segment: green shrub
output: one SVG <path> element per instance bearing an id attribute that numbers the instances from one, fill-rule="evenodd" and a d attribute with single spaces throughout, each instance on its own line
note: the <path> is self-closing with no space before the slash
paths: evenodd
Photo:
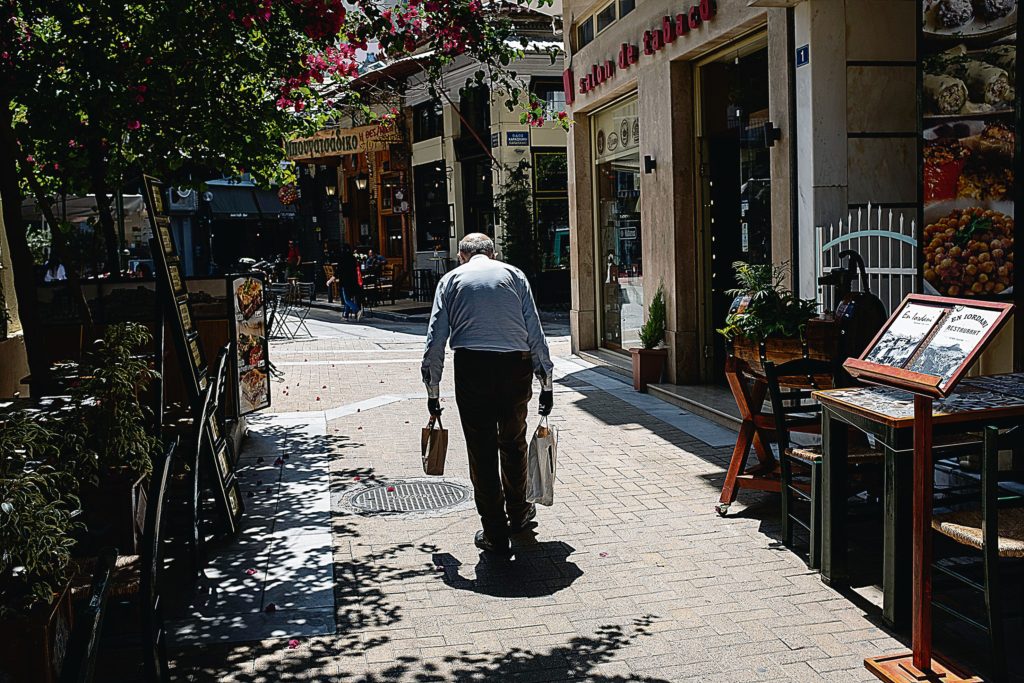
<path id="1" fill-rule="evenodd" d="M 667 323 L 667 316 L 666 305 L 662 283 L 659 287 L 654 296 L 649 307 L 647 319 L 640 329 L 639 334 L 643 349 L 654 349 L 663 342 Z"/>

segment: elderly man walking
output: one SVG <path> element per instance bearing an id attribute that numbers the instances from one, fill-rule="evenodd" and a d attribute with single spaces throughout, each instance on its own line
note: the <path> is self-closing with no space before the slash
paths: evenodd
<path id="1" fill-rule="evenodd" d="M 553 405 L 552 374 L 553 367 L 529 283 L 520 270 L 494 259 L 494 243 L 487 235 L 476 233 L 467 235 L 459 244 L 460 266 L 444 276 L 437 286 L 428 331 L 421 373 L 428 390 L 428 410 L 432 416 L 440 416 L 439 387 L 443 369 L 446 341 L 453 347 L 456 400 L 467 444 L 471 477 L 483 529 L 476 534 L 475 543 L 481 550 L 508 555 L 511 547 L 510 536 L 535 525 L 536 507 L 526 501 L 527 465 L 527 412 L 532 393 L 532 374 L 540 380 L 539 414 L 548 416 Z"/>

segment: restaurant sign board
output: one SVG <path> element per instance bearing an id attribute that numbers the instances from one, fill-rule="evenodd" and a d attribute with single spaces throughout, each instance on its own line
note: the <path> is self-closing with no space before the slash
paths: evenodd
<path id="1" fill-rule="evenodd" d="M 365 153 L 386 150 L 390 144 L 402 142 L 401 130 L 392 126 L 371 125 L 353 128 L 336 128 L 324 129 L 309 137 L 292 139 L 285 142 L 286 157 L 293 161 L 308 161 L 321 158 Z"/>

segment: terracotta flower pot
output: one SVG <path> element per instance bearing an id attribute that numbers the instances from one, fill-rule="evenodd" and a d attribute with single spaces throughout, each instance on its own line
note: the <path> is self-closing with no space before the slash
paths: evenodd
<path id="1" fill-rule="evenodd" d="M 642 349 L 634 348 L 630 350 L 632 358 L 632 372 L 635 391 L 646 392 L 648 384 L 661 382 L 668 356 L 668 349 Z"/>

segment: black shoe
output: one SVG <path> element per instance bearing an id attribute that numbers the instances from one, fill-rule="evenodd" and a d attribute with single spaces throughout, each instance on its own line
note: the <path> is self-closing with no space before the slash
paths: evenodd
<path id="1" fill-rule="evenodd" d="M 484 531 L 481 530 L 476 533 L 474 542 L 476 546 L 483 551 L 509 557 L 511 553 L 511 544 L 508 538 L 501 539 L 500 541 L 494 541 L 488 537 Z"/>
<path id="2" fill-rule="evenodd" d="M 513 535 L 529 530 L 531 530 L 537 527 L 537 523 L 535 519 L 537 515 L 537 509 L 535 504 L 532 504 L 520 523 L 511 523 L 510 526 L 509 533 Z"/>

